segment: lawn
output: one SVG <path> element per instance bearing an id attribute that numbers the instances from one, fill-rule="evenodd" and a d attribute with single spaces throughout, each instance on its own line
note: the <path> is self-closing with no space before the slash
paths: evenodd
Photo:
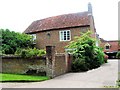
<path id="1" fill-rule="evenodd" d="M 1 74 L 0 72 L 0 78 L 1 76 L 0 81 L 1 82 L 28 82 L 41 81 L 47 80 L 50 79 L 46 76 L 40 76 L 26 75 L 12 74 Z"/>

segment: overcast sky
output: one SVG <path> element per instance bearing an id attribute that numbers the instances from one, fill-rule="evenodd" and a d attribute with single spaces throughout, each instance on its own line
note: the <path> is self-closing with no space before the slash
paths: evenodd
<path id="1" fill-rule="evenodd" d="M 87 11 L 87 6 L 88 2 L 91 2 L 93 9 L 93 14 L 95 22 L 95 25 L 97 32 L 101 38 L 103 38 L 106 40 L 117 40 L 118 38 L 118 1 L 120 0 L 0 0 L 0 28 L 6 29 L 7 28 L 11 30 L 12 31 L 20 32 L 22 33 L 33 21 L 41 19 L 48 17 L 64 14 L 70 13 L 74 13 L 78 12 Z"/>

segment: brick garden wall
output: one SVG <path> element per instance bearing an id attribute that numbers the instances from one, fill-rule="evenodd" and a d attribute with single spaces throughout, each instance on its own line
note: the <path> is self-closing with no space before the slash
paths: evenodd
<path id="1" fill-rule="evenodd" d="M 37 74 L 42 74 L 40 73 L 46 71 L 46 58 L 45 57 L 33 58 L 29 59 L 31 58 L 24 59 L 19 57 L 15 57 L 11 56 L 13 57 L 2 57 L 1 61 L 2 59 L 2 71 L 0 71 L 0 72 L 7 73 L 23 74 L 27 74 L 25 73 L 32 74 L 30 73 Z"/>
<path id="2" fill-rule="evenodd" d="M 55 56 L 54 70 L 54 76 L 56 76 L 66 73 L 66 68 L 67 70 L 66 65 L 66 61 L 64 53 L 63 55 L 61 54 Z"/>
<path id="3" fill-rule="evenodd" d="M 62 74 L 64 74 L 70 71 L 71 71 L 71 65 L 72 59 L 72 55 L 65 53 L 67 54 L 56 54 L 55 51 L 55 47 L 51 46 L 48 46 L 46 49 L 47 55 L 43 57 L 29 58 L 24 59 L 24 58 L 12 56 L 11 58 L 11 56 L 7 57 L 6 56 L 1 59 L 0 58 L 0 62 L 2 62 L 1 66 L 0 67 L 2 67 L 2 70 L 0 70 L 0 73 L 8 73 L 23 74 L 29 74 L 42 75 L 46 75 L 52 78 L 53 78 Z"/>
<path id="4" fill-rule="evenodd" d="M 64 74 L 70 71 L 71 71 L 71 66 L 72 58 L 73 56 L 69 54 L 65 53 L 67 54 L 62 54 L 58 53 L 60 54 L 57 53 L 56 55 L 55 50 L 55 46 L 47 46 L 46 49 L 46 53 L 47 51 L 46 56 L 46 60 L 47 64 L 46 62 L 47 68 L 47 76 L 50 76 L 48 77 L 53 78 L 62 74 Z"/>
<path id="5" fill-rule="evenodd" d="M 56 54 L 55 57 L 54 70 L 54 76 L 58 76 L 67 72 L 71 71 L 71 67 L 72 55 L 66 54 L 67 55 L 63 54 Z"/>

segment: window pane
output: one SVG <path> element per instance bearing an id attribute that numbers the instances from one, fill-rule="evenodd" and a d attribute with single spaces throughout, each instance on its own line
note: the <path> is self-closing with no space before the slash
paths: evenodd
<path id="1" fill-rule="evenodd" d="M 62 31 L 61 34 L 61 40 L 64 40 L 63 33 Z"/>
<path id="2" fill-rule="evenodd" d="M 67 31 L 67 35 L 70 35 L 70 31 Z"/>
<path id="3" fill-rule="evenodd" d="M 32 34 L 33 38 L 33 41 L 36 40 L 36 34 Z"/>
<path id="4" fill-rule="evenodd" d="M 31 34 L 33 43 L 36 43 L 36 34 Z"/>
<path id="5" fill-rule="evenodd" d="M 66 35 L 64 35 L 64 40 L 66 40 Z"/>
<path id="6" fill-rule="evenodd" d="M 67 31 L 67 40 L 70 40 L 70 31 Z"/>
<path id="7" fill-rule="evenodd" d="M 66 35 L 66 31 L 64 31 L 64 35 Z"/>
<path id="8" fill-rule="evenodd" d="M 66 40 L 66 31 L 64 31 L 64 40 Z"/>
<path id="9" fill-rule="evenodd" d="M 70 40 L 70 37 L 67 37 L 67 40 Z"/>
<path id="10" fill-rule="evenodd" d="M 106 49 L 109 49 L 109 46 L 106 46 Z"/>

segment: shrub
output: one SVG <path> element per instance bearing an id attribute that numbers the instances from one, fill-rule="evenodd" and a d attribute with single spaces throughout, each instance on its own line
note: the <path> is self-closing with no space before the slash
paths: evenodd
<path id="1" fill-rule="evenodd" d="M 85 71 L 89 70 L 88 65 L 87 67 L 87 62 L 86 64 L 84 57 L 83 59 L 79 58 L 75 58 L 75 59 L 72 64 L 72 71 L 75 72 L 81 71 Z"/>
<path id="2" fill-rule="evenodd" d="M 28 58 L 35 57 L 42 56 L 46 54 L 46 51 L 41 49 L 41 50 L 35 48 L 33 49 L 30 48 L 26 49 L 22 49 L 18 48 L 15 53 L 15 55 L 18 55 L 24 58 Z"/>
<path id="3" fill-rule="evenodd" d="M 2 37 L 2 39 L 0 40 L 2 48 L 2 53 L 5 54 L 14 54 L 18 47 L 21 48 L 23 48 L 32 47 L 33 45 L 32 39 L 33 37 L 27 34 L 23 34 L 8 30 L 9 29 L 3 30 L 5 29 L 0 29 L 0 33 L 2 33 L 2 36 L 0 34 L 0 39 Z"/>
<path id="4" fill-rule="evenodd" d="M 74 59 L 72 63 L 72 70 L 75 71 L 86 71 L 90 69 L 93 69 L 98 67 L 102 64 L 104 63 L 104 53 L 101 48 L 96 46 L 95 44 L 96 40 L 95 39 L 91 37 L 91 32 L 87 31 L 89 32 L 82 34 L 82 36 L 80 37 L 75 37 L 75 40 L 71 42 L 70 43 L 67 47 L 66 45 L 66 48 L 70 48 L 73 50 L 69 52 L 72 53 L 73 53 Z"/>
<path id="5" fill-rule="evenodd" d="M 120 58 L 120 51 L 118 51 L 116 55 L 117 58 Z"/>
<path id="6" fill-rule="evenodd" d="M 22 56 L 20 57 L 26 58 L 24 57 L 29 57 L 27 56 L 28 52 L 27 50 L 23 49 L 20 54 Z"/>
<path id="7" fill-rule="evenodd" d="M 15 52 L 15 55 L 19 55 L 23 49 L 21 48 L 17 48 Z"/>
<path id="8" fill-rule="evenodd" d="M 94 48 L 95 52 L 95 54 L 94 55 L 96 60 L 97 58 L 97 61 L 99 64 L 100 65 L 104 63 L 104 53 L 100 47 L 96 47 Z"/>
<path id="9" fill-rule="evenodd" d="M 39 51 L 38 56 L 42 56 L 46 54 L 46 51 L 42 49 L 38 51 L 38 53 Z"/>

